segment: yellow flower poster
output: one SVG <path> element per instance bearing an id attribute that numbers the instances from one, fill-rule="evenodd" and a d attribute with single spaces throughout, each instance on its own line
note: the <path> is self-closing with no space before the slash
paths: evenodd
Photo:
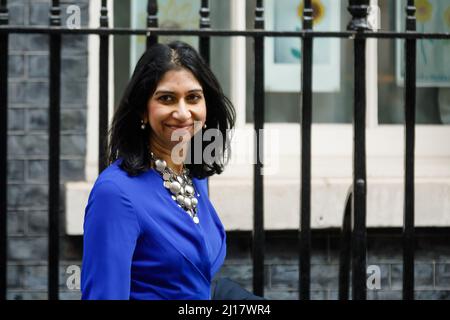
<path id="1" fill-rule="evenodd" d="M 424 87 L 450 87 L 450 40 L 441 40 L 419 39 L 417 42 L 417 85 Z M 415 0 L 416 10 L 416 15 L 417 32 L 424 33 L 450 33 L 450 0 Z M 404 47 L 404 41 L 397 39 L 397 55 L 396 59 L 397 79 L 398 84 L 402 86 L 404 79 L 405 68 Z M 396 7 L 397 31 L 405 31 L 405 12 L 406 0 L 396 1 Z"/>
<path id="2" fill-rule="evenodd" d="M 267 91 L 278 92 L 299 92 L 301 87 L 300 80 L 302 51 L 300 38 L 290 37 L 268 37 L 265 41 L 265 87 Z M 335 38 L 315 38 L 313 44 L 313 90 L 317 92 L 328 92 L 340 90 L 340 40 Z M 303 10 L 304 0 L 265 0 L 265 8 L 266 30 L 285 31 L 302 31 Z M 312 0 L 313 16 L 313 30 L 318 31 L 336 31 L 340 29 L 340 1 L 330 0 Z"/>

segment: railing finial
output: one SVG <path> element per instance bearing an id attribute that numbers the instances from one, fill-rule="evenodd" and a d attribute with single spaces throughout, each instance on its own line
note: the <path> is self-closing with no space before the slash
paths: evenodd
<path id="1" fill-rule="evenodd" d="M 406 31 L 416 31 L 416 19 L 415 15 L 416 9 L 415 5 L 414 0 L 408 0 L 408 1 L 407 5 L 405 9 L 406 13 Z"/>
<path id="2" fill-rule="evenodd" d="M 7 0 L 1 0 L 0 3 L 0 25 L 7 25 L 9 20 L 7 4 Z"/>
<path id="3" fill-rule="evenodd" d="M 255 11 L 255 21 L 254 25 L 255 29 L 264 29 L 264 11 L 263 0 L 257 0 Z"/>
<path id="4" fill-rule="evenodd" d="M 211 27 L 210 22 L 210 17 L 209 0 L 202 0 L 201 5 L 200 12 L 200 29 L 206 29 Z"/>
<path id="5" fill-rule="evenodd" d="M 147 27 L 150 28 L 154 28 L 158 27 L 158 20 L 157 16 L 158 10 L 157 1 L 155 0 L 148 0 L 147 7 Z"/>
<path id="6" fill-rule="evenodd" d="M 200 17 L 200 21 L 199 26 L 201 30 L 208 29 L 212 28 L 211 27 L 210 22 L 210 16 L 209 1 L 207 0 L 202 0 L 201 2 L 201 6 L 199 11 Z M 210 37 L 202 37 L 202 35 L 199 39 L 199 46 L 200 54 L 208 65 L 210 62 Z"/>
<path id="7" fill-rule="evenodd" d="M 102 27 L 107 28 L 109 23 L 108 19 L 108 15 L 107 0 L 102 0 L 101 4 L 100 17 L 100 27 Z"/>
<path id="8" fill-rule="evenodd" d="M 370 28 L 367 19 L 368 15 L 368 11 L 370 4 L 370 0 L 349 0 L 348 10 L 352 16 L 352 19 L 347 26 L 347 30 L 359 31 L 370 30 Z"/>
<path id="9" fill-rule="evenodd" d="M 148 0 L 147 5 L 147 28 L 157 28 L 158 26 L 158 16 L 157 18 L 158 9 L 157 0 Z M 146 45 L 147 49 L 154 44 L 158 42 L 157 36 L 151 35 L 148 31 L 146 41 Z"/>
<path id="10" fill-rule="evenodd" d="M 303 30 L 312 30 L 313 24 L 313 10 L 311 0 L 306 0 L 304 1 L 303 16 Z"/>
<path id="11" fill-rule="evenodd" d="M 52 0 L 52 5 L 50 11 L 49 21 L 51 26 L 60 26 L 61 24 L 61 13 L 60 4 L 59 0 Z"/>

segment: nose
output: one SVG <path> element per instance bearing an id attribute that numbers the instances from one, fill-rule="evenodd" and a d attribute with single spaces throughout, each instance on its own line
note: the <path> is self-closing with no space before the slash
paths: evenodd
<path id="1" fill-rule="evenodd" d="M 177 109 L 173 112 L 173 117 L 181 122 L 185 122 L 187 120 L 191 118 L 191 114 L 189 109 L 184 100 L 185 99 L 181 99 L 179 102 Z"/>

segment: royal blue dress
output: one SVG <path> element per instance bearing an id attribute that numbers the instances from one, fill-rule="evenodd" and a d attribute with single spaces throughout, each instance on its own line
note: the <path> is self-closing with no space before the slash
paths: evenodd
<path id="1" fill-rule="evenodd" d="M 119 159 L 102 172 L 91 191 L 85 213 L 84 228 L 84 247 L 81 276 L 82 299 L 172 299 L 176 300 L 193 299 L 210 299 L 211 280 L 223 263 L 226 253 L 226 232 L 216 212 L 208 198 L 206 179 L 193 179 L 198 201 L 198 216 L 201 223 L 195 224 L 192 219 L 171 197 L 170 193 L 163 185 L 163 180 L 159 173 L 152 169 L 135 177 L 128 176 L 126 172 L 119 167 L 121 160 Z"/>

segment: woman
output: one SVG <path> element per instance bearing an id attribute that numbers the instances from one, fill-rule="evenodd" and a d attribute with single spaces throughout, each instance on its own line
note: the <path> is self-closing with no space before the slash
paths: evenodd
<path id="1" fill-rule="evenodd" d="M 208 198 L 206 177 L 222 172 L 228 158 L 229 137 L 226 132 L 234 126 L 235 112 L 230 101 L 225 97 L 217 80 L 207 65 L 193 48 L 183 42 L 174 42 L 167 45 L 157 44 L 149 48 L 140 59 L 115 114 L 110 132 L 109 157 L 110 166 L 100 174 L 91 192 L 85 213 L 84 230 L 84 247 L 81 283 L 82 299 L 211 299 L 211 280 L 223 263 L 226 253 L 226 235 L 220 220 Z M 223 139 L 222 148 L 215 148 L 208 160 L 203 155 L 208 143 L 200 142 L 200 151 L 190 142 L 204 132 L 208 127 L 219 131 Z"/>

